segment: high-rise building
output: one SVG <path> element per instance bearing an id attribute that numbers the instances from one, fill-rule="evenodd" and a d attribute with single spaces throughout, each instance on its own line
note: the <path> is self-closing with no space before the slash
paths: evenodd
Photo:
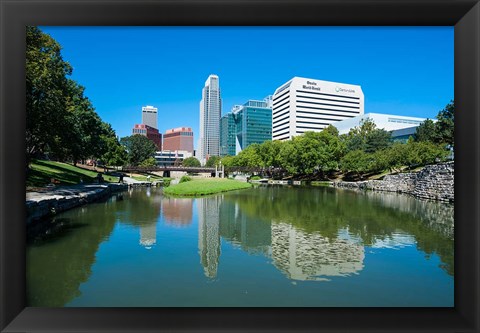
<path id="1" fill-rule="evenodd" d="M 194 149 L 193 144 L 193 130 L 189 127 L 180 127 L 178 128 L 170 129 L 166 131 L 166 132 L 163 136 L 163 149 L 173 151 L 187 151 L 193 153 Z"/>
<path id="2" fill-rule="evenodd" d="M 245 104 L 233 108 L 232 111 L 236 126 L 236 154 L 255 142 L 260 144 L 272 138 L 272 113 L 271 100 L 268 96 L 264 101 L 254 100 L 248 100 Z"/>
<path id="3" fill-rule="evenodd" d="M 145 124 L 135 124 L 133 130 L 132 128 L 132 133 L 133 135 L 137 134 L 145 136 L 154 143 L 157 149 L 158 150 L 162 150 L 162 136 L 157 129 Z"/>
<path id="4" fill-rule="evenodd" d="M 158 109 L 152 106 L 148 106 L 142 107 L 142 124 L 143 124 L 147 125 L 156 129 L 158 129 L 157 119 L 158 117 Z"/>
<path id="5" fill-rule="evenodd" d="M 320 131 L 324 128 L 339 121 L 358 116 L 364 114 L 364 96 L 360 86 L 355 85 L 310 79 L 299 77 L 295 77 L 276 89 L 273 98 L 272 123 L 272 140 L 286 140 L 290 139 L 294 136 L 302 134 L 307 131 Z"/>
<path id="6" fill-rule="evenodd" d="M 230 113 L 225 114 L 221 120 L 221 156 L 230 155 L 234 155 L 254 143 L 262 143 L 272 138 L 272 104 L 271 95 L 262 101 L 258 100 L 250 100 L 242 105 L 235 105 Z"/>
<path id="7" fill-rule="evenodd" d="M 200 102 L 200 122 L 199 145 L 199 158 L 201 163 L 204 165 L 210 156 L 220 156 L 220 129 L 219 131 L 221 112 L 221 98 L 219 82 L 219 76 L 211 74 L 208 78 L 202 91 L 202 99 Z"/>
<path id="8" fill-rule="evenodd" d="M 220 123 L 220 156 L 225 156 L 229 155 L 234 157 L 236 153 L 236 126 L 232 111 L 222 116 Z"/>

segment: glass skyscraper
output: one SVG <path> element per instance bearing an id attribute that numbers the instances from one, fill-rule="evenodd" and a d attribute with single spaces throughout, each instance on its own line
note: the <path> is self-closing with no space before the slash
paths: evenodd
<path id="1" fill-rule="evenodd" d="M 200 113 L 199 154 L 200 162 L 204 165 L 210 156 L 220 156 L 220 128 L 221 106 L 221 99 L 219 83 L 219 76 L 211 74 L 208 78 L 202 91 L 202 99 L 200 102 Z"/>
<path id="2" fill-rule="evenodd" d="M 272 104 L 271 95 L 262 101 L 258 100 L 250 100 L 242 105 L 237 105 L 233 107 L 231 112 L 222 117 L 222 140 L 221 145 L 224 150 L 220 151 L 226 155 L 234 155 L 254 143 L 261 143 L 272 139 Z M 235 141 L 235 148 L 232 147 L 234 139 Z M 233 119 L 234 126 L 230 125 Z"/>
<path id="3" fill-rule="evenodd" d="M 222 116 L 220 124 L 220 156 L 225 156 L 229 155 L 234 157 L 236 153 L 236 127 L 234 118 L 231 112 Z"/>

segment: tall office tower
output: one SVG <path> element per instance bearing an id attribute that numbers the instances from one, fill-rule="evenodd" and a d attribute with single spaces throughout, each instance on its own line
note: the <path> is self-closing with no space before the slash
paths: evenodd
<path id="1" fill-rule="evenodd" d="M 232 108 L 231 112 L 224 115 L 221 119 L 220 130 L 221 134 L 220 143 L 221 141 L 220 155 L 223 156 L 229 155 L 233 156 L 237 154 L 242 150 L 254 143 L 262 143 L 272 138 L 272 100 L 270 95 L 262 101 L 258 100 L 249 100 L 242 105 L 236 105 Z"/>
<path id="2" fill-rule="evenodd" d="M 189 127 L 180 127 L 178 128 L 170 129 L 166 131 L 166 132 L 163 136 L 163 150 L 176 151 L 185 151 L 193 153 L 194 149 L 193 144 L 193 130 Z"/>
<path id="3" fill-rule="evenodd" d="M 211 74 L 208 78 L 202 91 L 202 99 L 200 102 L 200 122 L 199 145 L 199 156 L 200 162 L 204 165 L 210 156 L 220 156 L 220 129 L 219 131 L 221 112 L 221 99 L 219 81 L 219 76 Z"/>
<path id="4" fill-rule="evenodd" d="M 156 129 L 158 129 L 157 120 L 158 113 L 158 109 L 152 106 L 144 106 L 146 107 L 142 107 L 142 124 L 143 124 L 147 125 Z"/>
<path id="5" fill-rule="evenodd" d="M 225 156 L 229 155 L 234 157 L 236 153 L 236 127 L 232 111 L 222 116 L 220 123 L 220 156 Z"/>
<path id="6" fill-rule="evenodd" d="M 286 140 L 290 139 L 294 136 L 302 134 L 307 131 L 320 131 L 331 124 L 334 125 L 336 122 L 364 114 L 364 95 L 360 86 L 298 77 L 295 77 L 276 89 L 273 98 L 272 123 L 272 140 Z"/>
<path id="7" fill-rule="evenodd" d="M 272 112 L 271 99 L 268 97 L 262 101 L 258 100 L 249 100 L 243 105 L 234 107 L 232 111 L 236 126 L 236 153 L 237 153 L 254 143 L 260 144 L 267 140 L 271 140 L 272 134 Z"/>

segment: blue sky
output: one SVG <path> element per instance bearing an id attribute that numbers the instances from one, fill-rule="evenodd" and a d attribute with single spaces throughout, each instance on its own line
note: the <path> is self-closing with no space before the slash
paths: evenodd
<path id="1" fill-rule="evenodd" d="M 141 122 L 141 107 L 147 105 L 157 106 L 159 115 L 158 124 L 160 132 L 164 133 L 167 129 L 182 126 L 192 127 L 196 147 L 199 122 L 199 105 L 202 89 L 209 74 L 219 74 L 223 103 L 222 114 L 228 113 L 234 104 L 242 104 L 249 99 L 262 99 L 294 76 L 361 85 L 365 96 L 365 113 L 373 112 L 432 118 L 454 97 L 454 32 L 453 27 L 39 27 L 62 45 L 62 57 L 73 66 L 73 79 L 86 88 L 86 94 L 103 120 L 110 123 L 120 137 L 130 135 L 133 124 Z"/>

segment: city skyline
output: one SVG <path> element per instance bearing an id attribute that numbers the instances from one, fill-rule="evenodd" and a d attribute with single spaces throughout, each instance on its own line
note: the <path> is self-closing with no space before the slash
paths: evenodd
<path id="1" fill-rule="evenodd" d="M 147 104 L 158 108 L 158 130 L 163 134 L 167 129 L 183 126 L 193 127 L 195 150 L 199 136 L 198 103 L 201 98 L 201 88 L 206 77 L 215 72 L 222 80 L 223 115 L 235 105 L 251 99 L 260 99 L 273 94 L 275 89 L 294 76 L 310 77 L 328 81 L 343 82 L 360 85 L 365 95 L 365 113 L 383 113 L 432 118 L 453 98 L 453 27 L 194 27 L 40 27 L 61 44 L 63 58 L 74 67 L 72 78 L 87 88 L 85 92 L 104 121 L 111 123 L 119 137 L 130 136 L 132 123 L 138 123 L 138 111 Z M 204 40 L 216 40 L 216 52 L 205 51 Z M 292 48 L 284 52 L 278 50 L 279 41 L 290 43 Z M 141 52 L 144 46 L 149 46 L 149 53 Z M 253 52 L 240 51 L 246 47 Z M 343 43 L 346 35 L 349 43 Z"/>

